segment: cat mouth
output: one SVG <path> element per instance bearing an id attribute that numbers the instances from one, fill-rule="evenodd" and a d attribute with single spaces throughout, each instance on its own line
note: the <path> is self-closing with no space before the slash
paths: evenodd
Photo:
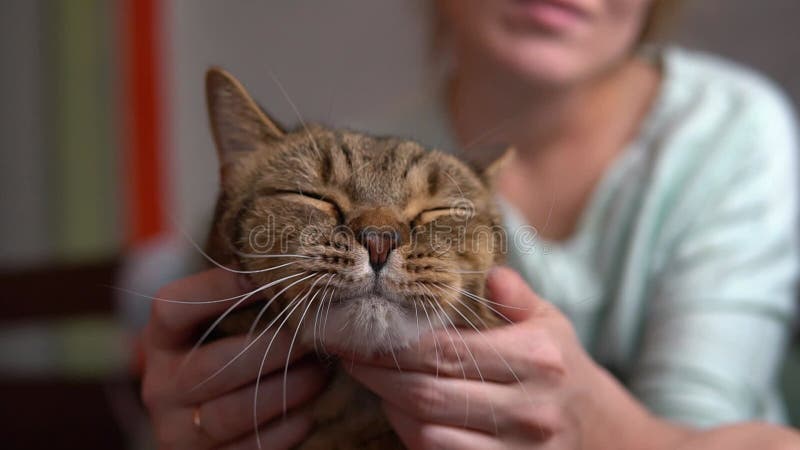
<path id="1" fill-rule="evenodd" d="M 346 306 L 348 303 L 362 301 L 366 299 L 379 300 L 395 306 L 405 310 L 412 310 L 409 301 L 403 296 L 386 290 L 376 283 L 373 283 L 369 289 L 351 293 L 338 297 L 329 299 L 331 307 L 337 307 Z"/>

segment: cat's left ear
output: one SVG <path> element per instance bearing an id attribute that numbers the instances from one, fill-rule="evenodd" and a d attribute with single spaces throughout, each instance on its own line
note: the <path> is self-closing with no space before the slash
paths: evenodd
<path id="1" fill-rule="evenodd" d="M 218 154 L 221 168 L 233 161 L 243 154 L 268 146 L 271 142 L 284 136 L 284 131 L 259 107 L 239 81 L 226 71 L 220 68 L 213 67 L 206 72 L 206 96 L 210 123 Z"/>
<path id="2" fill-rule="evenodd" d="M 476 158 L 469 162 L 470 164 L 480 176 L 486 185 L 493 188 L 496 180 L 501 171 L 514 157 L 516 153 L 514 148 L 509 146 L 504 146 L 493 149 L 488 149 L 481 153 L 482 158 Z"/>

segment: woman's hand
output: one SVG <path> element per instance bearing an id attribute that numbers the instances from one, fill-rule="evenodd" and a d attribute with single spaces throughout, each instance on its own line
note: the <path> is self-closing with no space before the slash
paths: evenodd
<path id="1" fill-rule="evenodd" d="M 160 298 L 195 301 L 199 304 L 180 304 L 156 301 L 151 318 L 142 336 L 145 364 L 142 395 L 151 415 L 159 449 L 257 449 L 254 421 L 255 382 L 259 375 L 257 371 L 273 334 L 264 335 L 247 351 L 222 371 L 219 370 L 237 356 L 249 343 L 244 335 L 223 338 L 201 346 L 187 359 L 191 349 L 206 325 L 232 305 L 232 301 L 204 304 L 199 302 L 236 296 L 247 292 L 243 282 L 235 275 L 220 269 L 215 269 L 179 280 L 165 287 L 156 296 Z M 314 397 L 325 383 L 323 370 L 314 363 L 302 360 L 299 352 L 291 356 L 286 388 L 288 414 L 283 420 L 283 369 L 286 364 L 290 336 L 279 332 L 264 362 L 256 409 L 259 424 L 258 433 L 264 448 L 275 449 L 289 448 L 303 440 L 311 425 L 309 414 L 297 409 Z"/>
<path id="2" fill-rule="evenodd" d="M 592 361 L 582 348 L 568 320 L 553 306 L 537 297 L 517 274 L 507 269 L 497 268 L 489 275 L 488 286 L 491 299 L 502 305 L 497 307 L 514 324 L 480 332 L 449 329 L 424 336 L 417 347 L 389 356 L 343 364 L 355 378 L 383 398 L 385 413 L 401 438 L 409 448 L 466 449 L 482 450 L 522 448 L 573 449 L 672 449 L 689 432 L 653 418 L 609 375 Z"/>

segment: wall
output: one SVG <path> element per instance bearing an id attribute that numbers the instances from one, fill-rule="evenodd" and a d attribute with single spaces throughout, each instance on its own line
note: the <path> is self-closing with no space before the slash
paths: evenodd
<path id="1" fill-rule="evenodd" d="M 800 25 L 800 0 L 685 0 L 686 7 L 677 19 L 677 26 L 673 37 L 676 42 L 690 47 L 708 50 L 748 64 L 766 73 L 784 87 L 792 96 L 796 105 L 800 105 Z"/>
<path id="2" fill-rule="evenodd" d="M 44 151 L 43 126 L 43 93 L 40 88 L 43 75 L 40 6 L 38 1 L 14 0 L 3 4 L 3 12 L 0 16 L 0 59 L 3 63 L 3 68 L 0 72 L 0 94 L 3 100 L 0 104 L 0 217 L 0 263 L 7 266 L 14 264 L 28 265 L 47 259 L 50 253 L 51 243 L 48 231 L 49 214 L 45 200 L 47 188 L 46 181 L 46 155 Z"/>

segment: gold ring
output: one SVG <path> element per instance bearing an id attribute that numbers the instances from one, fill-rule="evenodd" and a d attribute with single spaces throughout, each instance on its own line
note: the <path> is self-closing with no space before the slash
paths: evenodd
<path id="1" fill-rule="evenodd" d="M 201 411 L 200 406 L 196 406 L 193 411 L 192 420 L 193 425 L 196 431 L 201 434 L 206 435 L 202 427 L 201 415 Z"/>

